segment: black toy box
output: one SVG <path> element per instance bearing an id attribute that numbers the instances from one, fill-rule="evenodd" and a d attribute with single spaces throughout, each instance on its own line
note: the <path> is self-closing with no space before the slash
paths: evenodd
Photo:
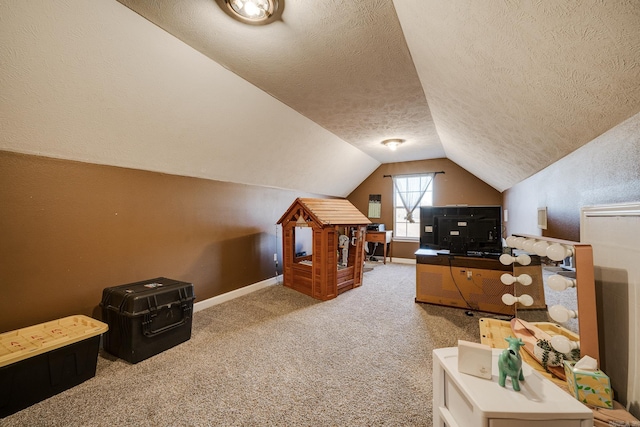
<path id="1" fill-rule="evenodd" d="M 139 282 L 112 287 L 104 289 L 101 304 L 103 321 L 109 325 L 109 331 L 104 335 L 103 346 L 106 351 L 131 363 L 137 363 L 186 341 L 190 340 L 191 334 L 194 295 L 193 284 L 161 277 Z"/>
<path id="2" fill-rule="evenodd" d="M 101 335 L 107 330 L 107 324 L 83 315 L 75 315 L 60 319 L 0 334 L 0 418 L 10 415 L 36 403 L 77 385 L 95 376 Z"/>

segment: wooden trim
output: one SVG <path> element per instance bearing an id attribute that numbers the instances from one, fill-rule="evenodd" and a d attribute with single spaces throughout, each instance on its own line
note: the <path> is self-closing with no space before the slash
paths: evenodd
<path id="1" fill-rule="evenodd" d="M 538 240 L 542 240 L 574 247 L 574 264 L 576 272 L 576 281 L 577 285 L 576 289 L 578 308 L 578 324 L 580 339 L 580 350 L 581 356 L 587 355 L 597 360 L 600 360 L 599 349 L 598 324 L 594 270 L 593 259 L 593 253 L 591 245 L 578 242 L 560 239 L 514 233 L 513 235 Z"/>

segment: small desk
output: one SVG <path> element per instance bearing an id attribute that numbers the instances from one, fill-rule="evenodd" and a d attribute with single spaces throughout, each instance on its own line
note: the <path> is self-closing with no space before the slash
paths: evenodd
<path id="1" fill-rule="evenodd" d="M 392 245 L 392 236 L 393 232 L 392 230 L 384 231 L 371 231 L 367 230 L 365 240 L 366 242 L 377 243 L 383 243 L 383 263 L 386 264 L 387 250 L 387 245 L 389 245 L 389 258 L 391 263 Z"/>

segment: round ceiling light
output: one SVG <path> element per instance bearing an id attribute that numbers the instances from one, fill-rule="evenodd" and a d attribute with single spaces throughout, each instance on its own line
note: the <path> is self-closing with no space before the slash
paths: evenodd
<path id="1" fill-rule="evenodd" d="M 382 141 L 382 144 L 389 148 L 390 150 L 394 151 L 396 150 L 398 146 L 399 146 L 406 141 L 403 139 L 399 139 L 395 138 L 393 139 L 389 139 Z"/>
<path id="2" fill-rule="evenodd" d="M 224 4 L 224 9 L 229 15 L 242 22 L 255 25 L 263 25 L 271 22 L 279 16 L 280 4 L 283 0 L 223 0 Z"/>

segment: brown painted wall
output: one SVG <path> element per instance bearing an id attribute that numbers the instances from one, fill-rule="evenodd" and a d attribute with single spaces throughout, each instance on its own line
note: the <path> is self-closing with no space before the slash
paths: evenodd
<path id="1" fill-rule="evenodd" d="M 448 159 L 429 160 L 386 164 L 382 165 L 355 189 L 347 198 L 362 212 L 366 215 L 368 214 L 368 199 L 370 194 L 382 194 L 381 218 L 377 219 L 373 218 L 371 222 L 384 223 L 387 230 L 393 229 L 393 183 L 391 178 L 384 178 L 383 175 L 391 175 L 442 171 L 446 173 L 435 176 L 433 201 L 434 205 L 466 204 L 471 205 L 502 205 L 502 194 L 467 171 Z M 414 259 L 414 254 L 419 246 L 419 242 L 394 242 L 392 250 L 394 257 Z"/>
<path id="2" fill-rule="evenodd" d="M 11 330 L 74 314 L 99 315 L 97 310 L 103 288 L 161 276 L 194 283 L 197 300 L 203 300 L 275 276 L 273 253 L 281 251 L 281 231 L 276 229 L 276 222 L 296 198 L 310 195 L 282 190 L 235 184 L 128 169 L 24 155 L 0 151 L 0 290 L 0 332 Z"/>

